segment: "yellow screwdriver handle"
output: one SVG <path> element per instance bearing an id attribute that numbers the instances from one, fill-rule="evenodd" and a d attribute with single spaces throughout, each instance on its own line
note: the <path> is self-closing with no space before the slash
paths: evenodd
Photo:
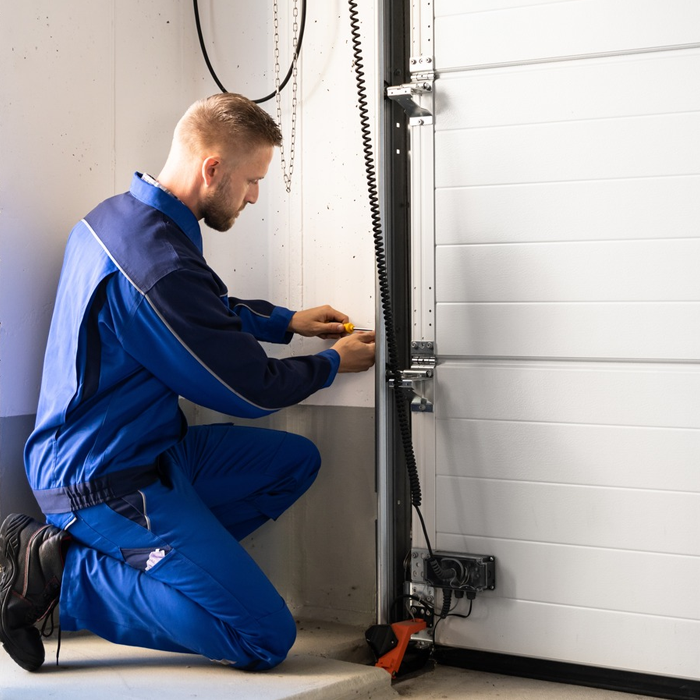
<path id="1" fill-rule="evenodd" d="M 352 333 L 356 331 L 359 332 L 369 332 L 373 330 L 369 328 L 363 328 L 357 327 L 352 323 L 348 322 L 343 324 L 342 324 L 344 328 L 347 333 Z"/>

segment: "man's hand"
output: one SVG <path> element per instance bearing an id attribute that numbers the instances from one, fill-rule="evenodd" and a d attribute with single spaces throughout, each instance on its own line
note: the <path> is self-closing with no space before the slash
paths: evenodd
<path id="1" fill-rule="evenodd" d="M 341 338 L 333 347 L 340 356 L 340 360 L 339 373 L 357 372 L 361 372 L 366 370 L 373 366 L 375 361 L 375 332 L 360 332 Z"/>
<path id="2" fill-rule="evenodd" d="M 349 320 L 348 316 L 334 309 L 330 305 L 326 305 L 296 312 L 291 319 L 288 330 L 306 337 L 318 337 L 324 339 L 338 339 L 344 336 L 346 332 L 342 324 Z"/>

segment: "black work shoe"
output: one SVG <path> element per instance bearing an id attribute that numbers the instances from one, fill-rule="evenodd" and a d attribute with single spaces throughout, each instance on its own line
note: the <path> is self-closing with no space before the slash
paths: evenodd
<path id="1" fill-rule="evenodd" d="M 7 517 L 0 527 L 0 640 L 14 661 L 28 671 L 35 671 L 43 664 L 45 655 L 40 633 L 34 624 L 52 612 L 58 601 L 63 568 L 63 542 L 69 536 L 63 531 L 50 525 L 43 525 L 28 516 L 14 514 Z"/>

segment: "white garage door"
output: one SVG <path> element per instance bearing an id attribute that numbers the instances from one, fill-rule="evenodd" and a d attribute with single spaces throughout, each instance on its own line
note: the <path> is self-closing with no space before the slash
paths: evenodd
<path id="1" fill-rule="evenodd" d="M 700 677 L 700 1 L 677 0 L 415 0 L 413 10 L 412 55 L 424 71 L 436 71 L 432 94 L 420 101 L 434 113 L 434 124 L 412 127 L 414 338 L 435 341 L 439 363 L 434 380 L 426 388 L 436 412 L 413 415 L 417 453 L 423 474 L 425 511 L 435 550 L 496 555 L 498 589 L 478 595 L 470 619 L 447 618 L 438 627 L 439 644 L 678 677 Z"/>

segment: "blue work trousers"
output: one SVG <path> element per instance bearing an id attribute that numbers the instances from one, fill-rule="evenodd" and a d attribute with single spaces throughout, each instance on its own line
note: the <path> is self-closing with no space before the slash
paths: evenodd
<path id="1" fill-rule="evenodd" d="M 67 529 L 74 539 L 67 553 L 60 600 L 60 621 L 64 630 L 87 629 L 104 638 L 117 643 L 180 652 L 192 652 L 248 670 L 270 669 L 284 660 L 296 637 L 295 622 L 281 596 L 239 542 L 268 519 L 278 517 L 312 484 L 320 466 L 320 456 L 314 444 L 300 436 L 277 431 L 229 425 L 191 427 L 183 442 L 162 455 L 163 479 L 126 497 L 75 512 L 75 519 Z"/>

